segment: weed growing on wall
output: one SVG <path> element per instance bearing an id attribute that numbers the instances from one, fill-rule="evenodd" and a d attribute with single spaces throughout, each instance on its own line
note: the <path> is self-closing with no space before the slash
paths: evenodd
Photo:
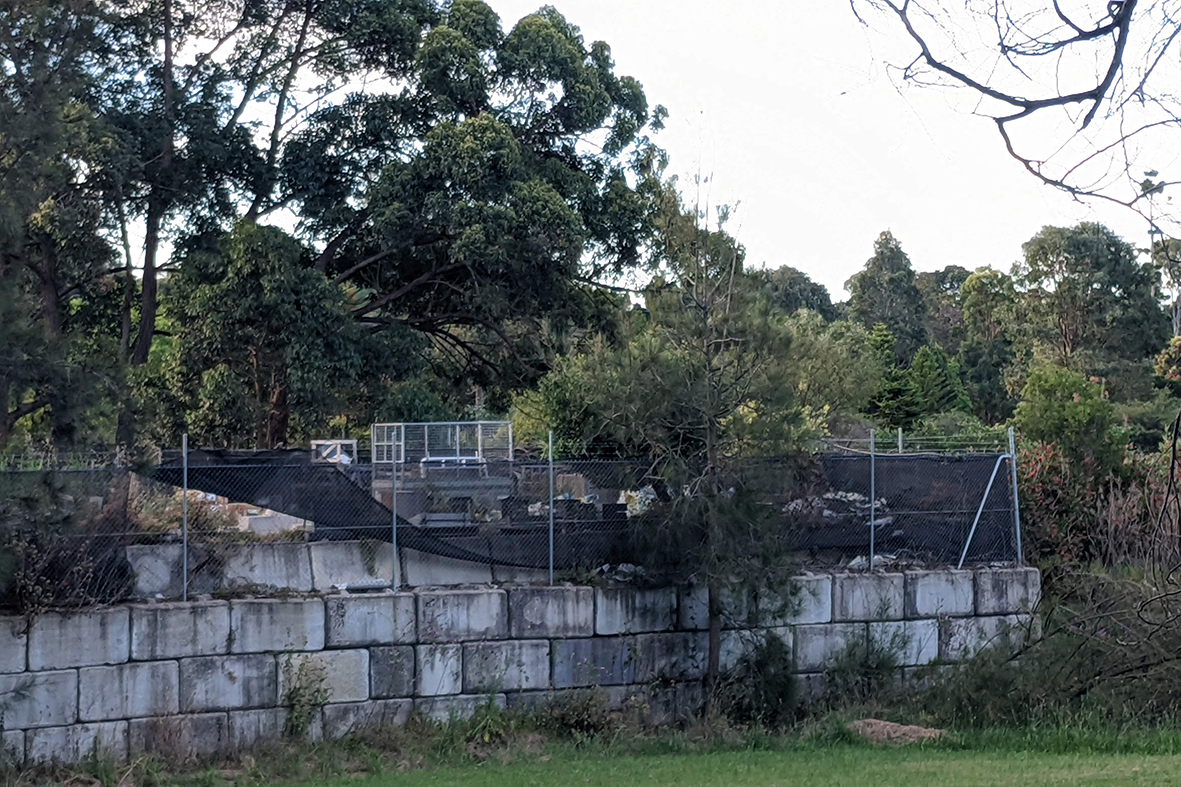
<path id="1" fill-rule="evenodd" d="M 325 665 L 317 660 L 304 660 L 294 663 L 292 655 L 287 654 L 283 668 L 288 687 L 282 703 L 288 708 L 285 733 L 290 738 L 302 738 L 307 734 L 318 710 L 331 700 L 331 692 L 325 685 L 327 676 Z"/>

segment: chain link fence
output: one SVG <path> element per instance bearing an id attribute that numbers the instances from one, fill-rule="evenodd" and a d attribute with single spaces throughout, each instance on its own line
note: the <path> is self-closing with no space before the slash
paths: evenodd
<path id="1" fill-rule="evenodd" d="M 370 445 L 351 440 L 317 441 L 310 450 L 242 451 L 189 447 L 164 452 L 149 467 L 129 467 L 117 457 L 64 460 L 60 457 L 0 464 L 0 605 L 23 610 L 111 602 L 131 598 L 185 598 L 218 593 L 309 591 L 511 581 L 545 582 L 585 578 L 599 569 L 631 564 L 659 569 L 642 536 L 656 528 L 675 526 L 676 501 L 698 494 L 692 482 L 653 462 L 554 457 L 548 446 L 514 445 L 509 425 L 486 421 L 476 426 L 445 424 L 433 431 L 420 425 L 375 425 Z M 746 462 L 735 470 L 788 550 L 805 566 L 854 570 L 1021 562 L 1020 531 L 1011 434 L 993 443 L 851 440 L 824 442 L 808 455 Z"/>

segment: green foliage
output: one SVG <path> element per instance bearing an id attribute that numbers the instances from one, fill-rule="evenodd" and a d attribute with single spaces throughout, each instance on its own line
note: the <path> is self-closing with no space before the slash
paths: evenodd
<path id="1" fill-rule="evenodd" d="M 1053 348 L 1058 364 L 1070 367 L 1079 366 L 1081 354 L 1088 352 L 1125 360 L 1140 360 L 1156 354 L 1169 337 L 1169 320 L 1160 307 L 1159 274 L 1151 264 L 1138 262 L 1135 249 L 1101 224 L 1083 223 L 1071 228 L 1046 227 L 1023 245 L 1024 259 L 1015 268 L 1015 280 L 1021 294 L 1023 323 L 1030 337 Z"/>
<path id="2" fill-rule="evenodd" d="M 778 268 L 751 271 L 746 274 L 765 287 L 769 299 L 774 306 L 789 314 L 802 310 L 807 310 L 818 314 L 826 321 L 830 322 L 836 319 L 836 311 L 826 288 L 810 279 L 804 272 L 786 265 Z"/>
<path id="3" fill-rule="evenodd" d="M 1114 409 L 1099 385 L 1072 371 L 1043 364 L 1031 369 L 1014 416 L 1014 423 L 1025 439 L 1058 445 L 1065 459 L 1081 469 L 1087 466 L 1095 472 L 1104 472 L 1115 468 L 1122 455 L 1123 449 L 1114 431 Z"/>
<path id="4" fill-rule="evenodd" d="M 934 345 L 953 355 L 957 352 L 965 334 L 961 287 L 972 274 L 966 268 L 952 264 L 941 270 L 916 273 L 915 282 L 925 301 L 928 321 L 928 333 Z"/>
<path id="5" fill-rule="evenodd" d="M 756 725 L 771 729 L 781 728 L 795 721 L 801 713 L 799 683 L 792 650 L 778 636 L 766 636 L 758 641 L 739 661 L 733 670 L 727 674 L 718 689 L 720 696 L 720 710 L 736 723 L 744 725 Z"/>
<path id="6" fill-rule="evenodd" d="M 870 328 L 880 323 L 886 326 L 895 339 L 894 354 L 899 363 L 908 364 L 919 349 L 928 342 L 927 321 L 927 306 L 922 293 L 916 285 L 916 278 L 909 259 L 894 236 L 888 231 L 882 233 L 874 243 L 874 256 L 867 262 L 864 270 L 851 277 L 846 286 L 850 293 L 850 318 Z"/>
<path id="7" fill-rule="evenodd" d="M 974 336 L 961 343 L 956 362 L 959 367 L 971 411 L 979 419 L 987 423 L 999 423 L 1010 417 L 1017 403 L 1006 388 L 1004 371 L 1012 362 L 1013 358 L 1007 342 L 1002 339 L 987 340 L 981 336 Z"/>
<path id="8" fill-rule="evenodd" d="M 921 348 L 915 356 L 908 373 L 909 383 L 922 413 L 929 414 L 958 410 L 965 411 L 969 408 L 968 396 L 960 379 L 958 364 L 947 355 L 942 349 L 928 345 Z"/>

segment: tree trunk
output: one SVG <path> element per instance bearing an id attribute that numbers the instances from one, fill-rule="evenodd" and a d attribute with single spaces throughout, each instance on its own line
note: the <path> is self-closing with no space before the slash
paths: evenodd
<path id="1" fill-rule="evenodd" d="M 714 710 L 715 692 L 718 683 L 720 671 L 720 644 L 722 625 L 722 615 L 719 589 L 716 582 L 712 579 L 707 582 L 708 598 L 708 652 L 705 684 L 706 712 L 710 713 Z"/>
<path id="2" fill-rule="evenodd" d="M 60 336 L 62 328 L 62 321 L 57 278 L 57 257 L 50 240 L 44 239 L 41 244 L 41 266 L 38 272 L 41 287 L 42 313 L 45 338 L 52 343 Z"/>
<path id="3" fill-rule="evenodd" d="M 160 240 L 160 233 L 164 210 L 161 199 L 155 198 L 149 208 L 145 237 L 145 251 L 142 282 L 140 320 L 136 337 L 130 358 L 130 364 L 135 367 L 147 363 L 154 334 L 154 328 L 158 303 L 158 279 L 156 261 Z"/>
<path id="4" fill-rule="evenodd" d="M 1173 332 L 1173 337 L 1181 336 L 1181 295 L 1173 300 L 1171 311 Z"/>
<path id="5" fill-rule="evenodd" d="M 14 421 L 8 409 L 11 384 L 8 378 L 0 378 L 0 449 L 4 449 L 7 445 L 10 439 Z"/>
<path id="6" fill-rule="evenodd" d="M 273 448 L 286 447 L 290 413 L 288 398 L 288 387 L 285 381 L 276 385 L 271 398 L 270 408 L 267 417 L 267 448 Z"/>

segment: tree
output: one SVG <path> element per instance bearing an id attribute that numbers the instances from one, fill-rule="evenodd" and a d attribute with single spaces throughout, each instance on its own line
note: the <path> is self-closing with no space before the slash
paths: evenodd
<path id="1" fill-rule="evenodd" d="M 952 265 L 938 271 L 917 273 L 914 281 L 925 301 L 928 319 L 927 331 L 932 340 L 937 345 L 953 355 L 957 352 L 964 337 L 963 316 L 960 289 L 971 272 L 960 266 Z"/>
<path id="2" fill-rule="evenodd" d="M 177 366 L 175 394 L 185 400 L 191 429 L 199 444 L 234 444 L 251 434 L 255 448 L 286 446 L 293 412 L 309 426 L 319 425 L 346 394 L 361 370 L 366 334 L 349 316 L 345 292 L 312 267 L 312 256 L 296 241 L 277 229 L 243 223 L 212 245 L 187 252 L 184 263 L 171 281 L 165 303 L 176 337 Z"/>
<path id="3" fill-rule="evenodd" d="M 905 84 L 951 88 L 968 95 L 972 113 L 992 119 L 1005 149 L 1035 178 L 1076 198 L 1100 200 L 1132 208 L 1171 238 L 1181 233 L 1181 216 L 1170 206 L 1154 210 L 1152 197 L 1177 180 L 1157 179 L 1148 157 L 1169 149 L 1180 118 L 1171 68 L 1181 23 L 1166 0 L 1140 0 L 1070 4 L 1032 0 L 999 3 L 982 0 L 852 0 L 853 10 L 864 21 L 871 18 L 898 30 L 910 48 L 893 71 Z"/>
<path id="4" fill-rule="evenodd" d="M 819 314 L 823 319 L 830 322 L 836 319 L 836 311 L 826 288 L 810 279 L 805 273 L 790 266 L 783 266 L 778 268 L 751 271 L 746 274 L 766 288 L 772 304 L 790 315 L 802 309 Z"/>
<path id="5" fill-rule="evenodd" d="M 1045 227 L 1023 246 L 1024 260 L 1013 269 L 1022 302 L 1023 320 L 1035 337 L 1053 348 L 1057 362 L 1068 368 L 1079 365 L 1081 354 L 1132 361 L 1141 361 L 1155 354 L 1166 343 L 1169 333 L 1168 319 L 1160 308 L 1159 278 L 1153 266 L 1137 262 L 1135 249 L 1101 224 L 1083 223 L 1071 228 Z"/>
<path id="6" fill-rule="evenodd" d="M 867 262 L 864 270 L 852 276 L 845 285 L 851 295 L 849 317 L 871 329 L 879 323 L 885 325 L 895 339 L 894 355 L 900 363 L 907 364 L 922 345 L 927 343 L 927 309 L 922 295 L 915 283 L 915 275 L 908 257 L 892 234 L 886 230 L 874 243 L 874 256 Z"/>
<path id="7" fill-rule="evenodd" d="M 960 297 L 964 322 L 964 338 L 956 357 L 970 402 L 972 413 L 985 423 L 996 424 L 1009 417 L 1016 403 L 1005 383 L 1005 371 L 1014 361 L 1009 325 L 1016 320 L 1017 297 L 1011 277 L 990 268 L 981 268 L 971 274 L 962 284 Z"/>
<path id="8" fill-rule="evenodd" d="M 1039 442 L 1056 444 L 1067 459 L 1079 468 L 1089 468 L 1094 472 L 1102 473 L 1113 469 L 1122 455 L 1122 448 L 1112 431 L 1114 423 L 1114 408 L 1104 395 L 1101 387 L 1076 372 L 1049 365 L 1039 365 L 1032 368 L 1014 416 L 1014 423 L 1025 438 Z"/>
<path id="9" fill-rule="evenodd" d="M 928 345 L 922 348 L 916 354 L 908 373 L 908 380 L 922 414 L 927 415 L 952 411 L 967 411 L 969 407 L 968 397 L 960 378 L 960 371 L 957 363 L 953 360 L 940 348 Z"/>

